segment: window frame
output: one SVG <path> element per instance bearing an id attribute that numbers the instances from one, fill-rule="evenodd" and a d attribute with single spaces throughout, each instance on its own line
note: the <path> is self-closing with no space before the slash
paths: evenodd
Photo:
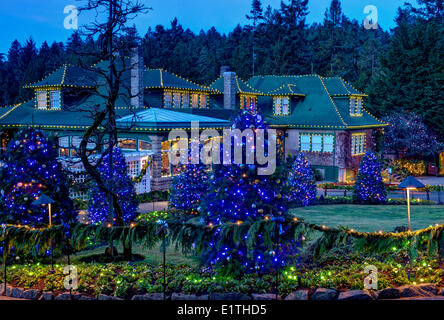
<path id="1" fill-rule="evenodd" d="M 48 90 L 36 90 L 36 97 L 37 109 L 40 110 L 47 110 L 48 108 Z M 40 103 L 42 101 L 46 102 L 45 103 L 44 107 L 42 106 L 41 108 Z M 44 94 L 45 98 L 43 99 L 40 98 L 40 94 Z"/>
<path id="2" fill-rule="evenodd" d="M 241 96 L 240 94 L 240 109 L 243 110 L 249 108 L 251 104 L 253 106 L 253 110 L 256 110 L 257 106 L 257 97 L 253 95 L 242 94 Z"/>
<path id="3" fill-rule="evenodd" d="M 207 94 L 199 94 L 199 97 L 198 108 L 203 109 L 207 108 L 208 102 L 209 97 L 208 96 Z"/>
<path id="4" fill-rule="evenodd" d="M 135 138 L 129 138 L 121 137 L 119 138 L 118 139 L 117 144 L 120 149 L 126 151 L 138 151 L 138 140 Z M 134 142 L 134 147 L 136 148 L 126 148 L 122 146 L 121 147 L 121 143 L 125 142 L 126 141 L 130 142 L 128 141 Z"/>
<path id="5" fill-rule="evenodd" d="M 300 151 L 307 152 L 311 152 L 311 145 L 312 141 L 311 138 L 311 134 L 309 133 L 302 133 L 300 134 L 299 135 L 299 147 Z M 308 137 L 309 141 L 307 142 L 303 142 L 303 137 Z M 304 150 L 303 145 L 307 145 L 308 143 L 308 149 L 305 149 Z"/>
<path id="6" fill-rule="evenodd" d="M 350 97 L 349 106 L 349 112 L 350 116 L 357 117 L 361 116 L 364 114 L 362 113 L 363 107 L 363 97 L 359 96 L 352 96 Z"/>
<path id="7" fill-rule="evenodd" d="M 173 92 L 171 91 L 164 91 L 164 108 L 172 108 L 173 102 Z"/>
<path id="8" fill-rule="evenodd" d="M 49 108 L 52 110 L 60 110 L 62 106 L 62 94 L 61 90 L 50 90 L 49 93 Z M 58 104 L 58 106 L 54 107 L 54 103 L 53 94 L 58 94 L 58 100 L 57 98 Z"/>
<path id="9" fill-rule="evenodd" d="M 152 151 L 152 143 L 153 142 L 149 141 L 142 139 L 137 139 L 138 151 Z M 142 144 L 144 144 L 149 145 L 149 149 L 142 148 Z"/>
<path id="10" fill-rule="evenodd" d="M 312 134 L 311 137 L 311 152 L 322 152 L 323 150 L 323 139 L 322 135 L 318 134 Z M 315 144 L 319 147 L 319 150 L 315 150 L 315 147 L 314 149 Z M 316 139 L 320 139 L 320 141 L 315 143 L 315 142 L 314 141 L 316 137 Z"/>
<path id="11" fill-rule="evenodd" d="M 197 93 L 192 93 L 191 96 L 190 103 L 190 107 L 193 108 L 199 108 L 199 94 Z"/>
<path id="12" fill-rule="evenodd" d="M 281 116 L 286 116 L 290 114 L 291 107 L 290 106 L 290 96 L 274 96 L 273 99 L 273 111 L 274 115 Z"/>
<path id="13" fill-rule="evenodd" d="M 312 133 L 302 132 L 300 133 L 299 134 L 299 151 L 304 152 L 326 153 L 332 154 L 334 152 L 335 144 L 335 135 L 330 133 Z M 302 148 L 303 144 L 306 146 L 307 142 L 302 142 L 303 136 L 309 136 L 310 138 L 309 146 L 308 150 Z M 321 140 L 320 141 L 315 144 L 320 146 L 320 151 L 318 147 L 318 150 L 314 150 L 313 145 L 314 138 L 315 136 L 318 140 L 318 136 Z M 329 144 L 325 144 L 325 138 L 327 137 L 331 137 L 333 143 Z M 331 150 L 326 150 L 325 146 L 327 145 L 331 146 Z"/>
<path id="14" fill-rule="evenodd" d="M 351 137 L 351 146 L 350 151 L 352 156 L 360 156 L 365 154 L 367 148 L 366 147 L 366 133 L 353 133 Z"/>
<path id="15" fill-rule="evenodd" d="M 190 106 L 190 93 L 188 92 L 183 92 L 182 94 L 181 92 L 182 107 L 185 108 L 189 108 Z M 185 98 L 186 96 L 186 100 Z"/>
<path id="16" fill-rule="evenodd" d="M 331 134 L 325 134 L 324 136 L 323 134 L 322 145 L 322 152 L 325 153 L 332 153 L 334 152 L 335 142 L 334 144 L 335 138 L 335 136 Z M 332 139 L 331 144 L 330 143 L 328 144 L 325 143 L 325 138 L 327 137 L 331 137 Z M 326 151 L 325 148 L 326 145 L 330 146 L 331 145 L 331 151 Z"/>
<path id="17" fill-rule="evenodd" d="M 172 95 L 172 108 L 176 109 L 180 109 L 182 105 L 181 102 L 181 96 L 182 96 L 181 92 L 173 92 Z"/>

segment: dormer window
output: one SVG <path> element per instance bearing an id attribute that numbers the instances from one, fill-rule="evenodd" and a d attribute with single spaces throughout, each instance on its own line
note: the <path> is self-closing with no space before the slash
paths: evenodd
<path id="1" fill-rule="evenodd" d="M 42 110 L 46 110 L 47 108 L 47 91 L 43 90 L 44 91 L 37 91 L 37 108 Z"/>
<path id="2" fill-rule="evenodd" d="M 171 108 L 172 106 L 172 92 L 165 92 L 164 95 L 164 102 L 165 108 Z"/>
<path id="3" fill-rule="evenodd" d="M 255 110 L 256 110 L 256 96 L 242 95 L 240 97 L 240 109 L 244 110 L 245 109 L 254 111 Z"/>
<path id="4" fill-rule="evenodd" d="M 181 106 L 181 93 L 179 92 L 174 92 L 173 96 L 174 98 L 173 103 L 173 107 L 176 108 L 180 108 Z"/>
<path id="5" fill-rule="evenodd" d="M 60 110 L 61 108 L 62 101 L 61 100 L 61 91 L 59 90 L 49 90 L 51 91 L 44 90 L 40 90 L 36 92 L 37 98 L 37 109 L 42 110 Z"/>
<path id="6" fill-rule="evenodd" d="M 191 107 L 194 108 L 198 108 L 199 96 L 198 94 L 192 94 L 191 97 Z"/>
<path id="7" fill-rule="evenodd" d="M 350 100 L 350 109 L 349 111 L 351 116 L 361 116 L 362 114 L 362 97 L 351 97 Z"/>
<path id="8" fill-rule="evenodd" d="M 182 93 L 182 107 L 185 108 L 189 108 L 190 101 L 190 97 L 189 93 Z"/>
<path id="9" fill-rule="evenodd" d="M 207 96 L 203 94 L 201 94 L 200 97 L 200 108 L 204 109 L 205 108 L 207 107 Z"/>
<path id="10" fill-rule="evenodd" d="M 60 90 L 52 90 L 54 91 L 50 91 L 50 109 L 61 109 L 61 94 Z"/>
<path id="11" fill-rule="evenodd" d="M 290 108 L 289 101 L 290 101 L 289 97 L 285 96 L 283 97 L 275 97 L 273 98 L 274 104 L 274 114 L 277 115 L 288 115 L 290 112 Z"/>

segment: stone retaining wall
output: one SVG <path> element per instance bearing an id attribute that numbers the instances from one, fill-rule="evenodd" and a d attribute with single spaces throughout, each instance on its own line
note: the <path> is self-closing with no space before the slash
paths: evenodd
<path id="1" fill-rule="evenodd" d="M 179 293 L 166 294 L 166 300 L 267 300 L 366 300 L 407 299 L 429 299 L 444 300 L 444 288 L 439 288 L 433 284 L 423 284 L 415 286 L 407 285 L 395 288 L 388 288 L 377 291 L 357 290 L 350 290 L 340 292 L 334 289 L 320 288 L 313 290 L 302 289 L 295 291 L 284 297 L 280 296 L 276 297 L 276 294 L 262 293 L 254 293 L 250 295 L 242 293 L 214 293 L 202 295 Z M 57 295 L 51 292 L 45 292 L 35 289 L 25 289 L 7 286 L 7 295 L 8 297 L 32 300 L 124 300 L 117 297 L 100 294 L 95 298 L 83 294 L 77 293 L 70 294 L 65 292 Z M 148 293 L 141 295 L 134 295 L 130 300 L 164 300 L 163 293 Z M 0 283 L 0 295 L 4 290 L 4 285 Z"/>

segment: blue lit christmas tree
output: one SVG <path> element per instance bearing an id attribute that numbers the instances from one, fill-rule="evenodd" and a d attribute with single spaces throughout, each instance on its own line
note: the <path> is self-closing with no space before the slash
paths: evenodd
<path id="1" fill-rule="evenodd" d="M 355 185 L 354 190 L 354 196 L 356 200 L 362 203 L 385 203 L 387 198 L 387 194 L 384 185 L 381 173 L 382 168 L 375 154 L 371 151 L 367 151 L 367 152 L 363 157 L 360 164 L 360 168 L 357 176 Z"/>
<path id="2" fill-rule="evenodd" d="M 53 138 L 46 138 L 42 131 L 28 128 L 19 131 L 15 137 L 11 140 L 5 153 L 2 157 L 4 165 L 1 171 L 1 208 L 0 221 L 5 223 L 29 225 L 35 227 L 46 227 L 49 223 L 48 207 L 31 205 L 42 193 L 56 201 L 52 206 L 52 224 L 69 224 L 77 221 L 72 201 L 69 197 L 69 186 L 64 172 L 61 165 L 57 160 L 57 145 Z"/>
<path id="3" fill-rule="evenodd" d="M 114 147 L 112 155 L 113 162 L 112 171 L 109 165 L 109 154 L 106 154 L 98 167 L 101 177 L 106 184 L 111 186 L 111 191 L 117 194 L 119 199 L 118 201 L 123 213 L 123 220 L 125 224 L 131 223 L 135 218 L 137 214 L 138 203 L 135 192 L 133 183 L 127 173 L 127 168 L 125 160 L 121 152 L 120 148 Z M 109 223 L 109 202 L 108 198 L 102 190 L 101 191 L 97 185 L 91 189 L 88 211 L 89 211 L 89 220 L 93 223 L 100 224 L 105 223 Z"/>
<path id="4" fill-rule="evenodd" d="M 289 173 L 288 180 L 290 191 L 289 196 L 289 200 L 299 206 L 308 206 L 313 204 L 316 200 L 316 185 L 314 176 L 313 171 L 304 154 L 301 153 L 297 155 L 292 167 Z"/>
<path id="5" fill-rule="evenodd" d="M 169 204 L 171 207 L 185 212 L 191 214 L 197 213 L 197 209 L 200 205 L 200 203 L 208 191 L 209 181 L 209 173 L 205 165 L 201 164 L 188 164 L 182 166 L 180 175 L 174 176 L 169 196 Z"/>
<path id="6" fill-rule="evenodd" d="M 264 237 L 275 239 L 275 233 L 269 234 L 258 233 L 253 250 L 249 250 L 247 245 L 248 235 L 244 235 L 240 241 L 236 241 L 233 237 L 223 234 L 221 226 L 225 224 L 234 224 L 241 225 L 245 222 L 253 222 L 266 219 L 271 221 L 280 219 L 287 211 L 285 196 L 281 194 L 282 186 L 279 170 L 271 175 L 259 175 L 257 169 L 261 166 L 256 162 L 252 164 L 237 164 L 233 162 L 229 165 L 215 165 L 210 181 L 209 191 L 202 204 L 198 209 L 201 214 L 202 219 L 207 225 L 216 227 L 214 237 L 209 243 L 204 245 L 205 249 L 201 257 L 204 263 L 234 272 L 259 272 L 285 263 L 283 255 L 277 254 L 275 250 L 264 245 Z M 234 121 L 232 128 L 241 130 L 250 129 L 256 134 L 256 129 L 268 129 L 262 115 L 249 111 L 243 111 Z M 244 151 L 244 156 L 247 146 L 245 138 L 238 142 Z M 268 150 L 268 142 L 265 138 L 265 150 Z M 233 138 L 232 143 L 232 150 L 235 146 Z M 279 232 L 284 232 L 281 227 Z"/>

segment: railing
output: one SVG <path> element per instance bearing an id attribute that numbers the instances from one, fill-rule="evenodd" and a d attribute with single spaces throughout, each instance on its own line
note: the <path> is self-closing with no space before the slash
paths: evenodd
<path id="1" fill-rule="evenodd" d="M 431 194 L 436 194 L 437 203 L 442 203 L 443 198 L 441 193 L 444 191 L 444 186 L 437 185 L 435 186 L 427 186 L 424 188 L 410 191 L 411 199 L 418 198 L 424 198 L 429 201 L 431 200 Z M 333 187 L 328 187 L 329 184 L 320 184 L 317 188 L 320 193 L 325 197 L 332 193 L 341 194 L 345 197 L 353 195 L 353 185 L 345 185 L 338 184 Z M 402 195 L 401 199 L 402 198 L 406 199 L 407 197 L 405 189 L 398 188 L 394 185 L 390 185 L 386 187 L 388 193 L 392 195 L 397 194 Z"/>

